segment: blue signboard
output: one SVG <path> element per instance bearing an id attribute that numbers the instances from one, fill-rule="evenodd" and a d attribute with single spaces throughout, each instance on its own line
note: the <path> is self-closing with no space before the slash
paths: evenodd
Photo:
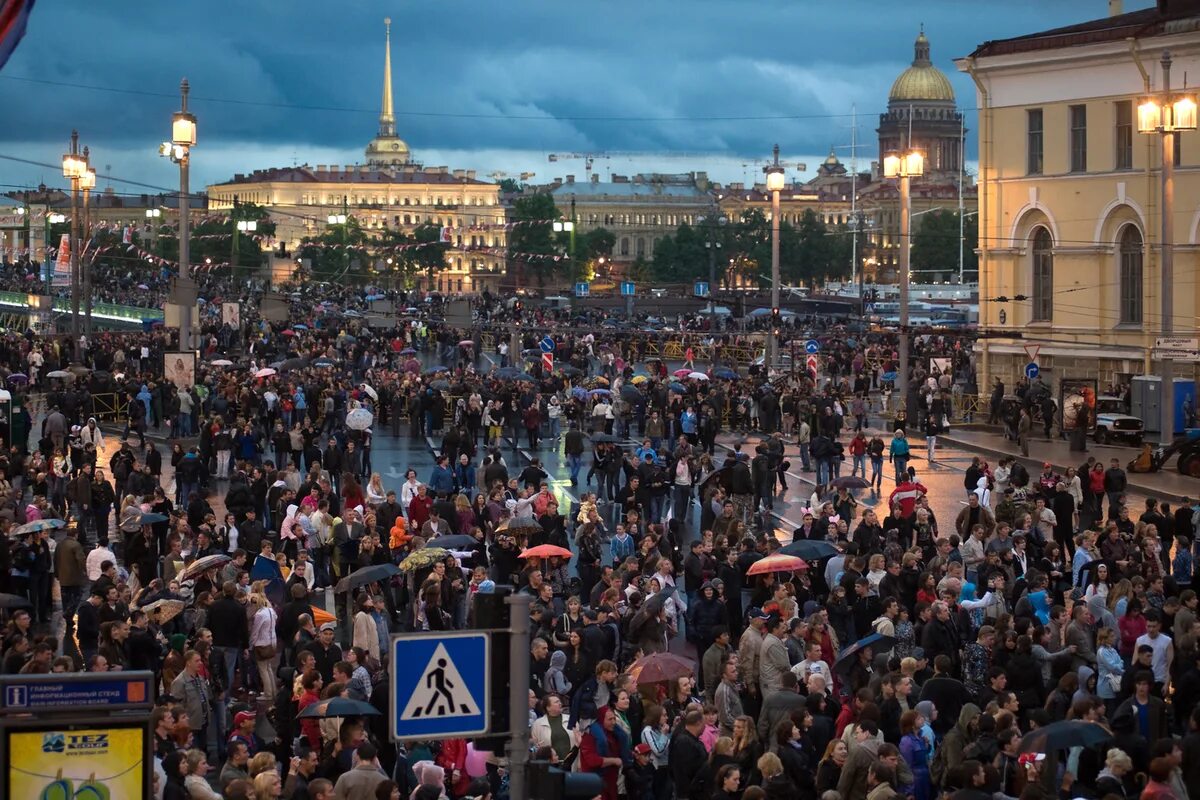
<path id="1" fill-rule="evenodd" d="M 710 287 L 708 281 L 696 281 L 694 287 L 694 295 L 698 297 L 706 297 L 710 295 Z"/>
<path id="2" fill-rule="evenodd" d="M 481 735 L 488 731 L 490 704 L 489 690 L 490 638 L 486 632 L 466 631 L 456 633 L 406 634 L 392 638 L 392 679 L 391 724 L 393 739 L 411 739 L 452 738 Z M 499 698 L 499 702 L 507 702 L 507 698 Z"/>
<path id="3" fill-rule="evenodd" d="M 587 282 L 577 282 L 575 285 L 575 296 L 581 298 L 590 296 L 590 284 Z"/>
<path id="4" fill-rule="evenodd" d="M 631 296 L 635 295 L 635 283 L 632 281 L 622 281 L 620 287 L 620 292 L 622 296 Z"/>
<path id="5" fill-rule="evenodd" d="M 154 703 L 151 688 L 152 673 L 140 671 L 125 672 L 38 674 L 5 676 L 0 679 L 0 707 L 9 712 L 66 711 L 84 708 L 96 709 L 149 708 Z"/>
<path id="6" fill-rule="evenodd" d="M 553 353 L 556 348 L 555 340 L 551 337 L 547 335 L 539 343 L 539 347 L 543 353 Z"/>
<path id="7" fill-rule="evenodd" d="M 1035 362 L 1028 362 L 1024 368 L 1024 374 L 1027 379 L 1032 380 L 1036 379 L 1040 373 L 1039 365 Z"/>
<path id="8" fill-rule="evenodd" d="M 811 355 L 818 353 L 820 349 L 820 345 L 818 341 L 814 339 L 805 340 L 804 348 L 806 353 Z"/>

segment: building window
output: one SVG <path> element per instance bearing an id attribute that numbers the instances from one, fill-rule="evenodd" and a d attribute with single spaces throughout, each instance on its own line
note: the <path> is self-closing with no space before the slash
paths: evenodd
<path id="1" fill-rule="evenodd" d="M 1132 101 L 1126 100 L 1115 102 L 1115 169 L 1120 170 L 1132 169 L 1133 141 L 1133 114 Z"/>
<path id="2" fill-rule="evenodd" d="M 630 251 L 630 241 L 628 237 L 622 237 L 620 245 L 620 252 L 622 256 L 628 256 Z"/>
<path id="3" fill-rule="evenodd" d="M 1052 239 L 1049 231 L 1043 227 L 1038 227 L 1034 234 L 1032 242 L 1032 290 L 1031 294 L 1032 308 L 1031 322 L 1051 322 L 1053 314 L 1053 266 Z"/>
<path id="4" fill-rule="evenodd" d="M 637 257 L 642 257 L 646 255 L 646 243 L 645 238 L 639 237 L 636 242 L 636 249 Z"/>
<path id="5" fill-rule="evenodd" d="M 1087 105 L 1074 105 L 1069 107 L 1070 149 L 1070 172 L 1087 172 Z"/>
<path id="6" fill-rule="evenodd" d="M 1043 170 L 1043 109 L 1029 109 L 1027 113 L 1027 147 L 1028 153 L 1027 174 L 1041 174 Z"/>
<path id="7" fill-rule="evenodd" d="M 1131 224 L 1122 228 L 1119 240 L 1120 280 L 1120 302 L 1119 307 L 1121 324 L 1141 324 L 1143 320 L 1143 238 L 1138 228 Z"/>

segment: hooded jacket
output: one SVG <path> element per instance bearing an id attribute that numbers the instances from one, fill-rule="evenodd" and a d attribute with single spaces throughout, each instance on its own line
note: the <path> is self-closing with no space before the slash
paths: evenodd
<path id="1" fill-rule="evenodd" d="M 543 678 L 543 688 L 545 692 L 558 694 L 564 696 L 568 695 L 573 685 L 565 676 L 563 672 L 567 661 L 566 653 L 561 650 L 555 650 L 550 657 L 550 664 Z"/>
<path id="2" fill-rule="evenodd" d="M 964 759 L 964 750 L 977 736 L 971 725 L 981 714 L 980 708 L 973 703 L 967 703 L 962 707 L 956 724 L 946 735 L 936 753 L 931 773 L 935 783 L 943 783 L 949 768 L 961 764 Z"/>

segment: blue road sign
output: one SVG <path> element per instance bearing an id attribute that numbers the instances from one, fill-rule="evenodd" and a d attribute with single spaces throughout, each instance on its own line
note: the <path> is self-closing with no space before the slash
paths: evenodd
<path id="1" fill-rule="evenodd" d="M 391 669 L 392 681 L 391 717 L 392 737 L 396 739 L 452 738 L 481 735 L 488 731 L 490 706 L 489 687 L 490 659 L 490 638 L 488 633 L 463 631 L 455 633 L 406 634 L 393 637 Z M 507 702 L 507 698 L 499 698 L 499 702 Z"/>
<path id="2" fill-rule="evenodd" d="M 710 295 L 710 289 L 708 281 L 696 281 L 694 287 L 694 295 L 698 297 L 706 297 Z"/>
<path id="3" fill-rule="evenodd" d="M 555 340 L 551 337 L 547 335 L 539 343 L 539 347 L 543 353 L 553 353 L 556 348 Z"/>
<path id="4" fill-rule="evenodd" d="M 1039 365 L 1035 362 L 1028 362 L 1024 368 L 1024 374 L 1027 379 L 1032 380 L 1037 378 L 1040 373 Z"/>
<path id="5" fill-rule="evenodd" d="M 590 284 L 587 282 L 577 282 L 575 285 L 575 296 L 581 298 L 590 296 Z"/>
<path id="6" fill-rule="evenodd" d="M 620 292 L 622 296 L 631 296 L 635 295 L 635 283 L 632 281 L 622 281 L 620 287 Z"/>
<path id="7" fill-rule="evenodd" d="M 110 710 L 132 708 L 148 708 L 152 706 L 151 673 L 140 671 L 124 672 L 68 674 L 39 674 L 4 676 L 0 681 L 0 707 L 11 712 L 61 711 L 83 708 L 102 708 Z"/>
<path id="8" fill-rule="evenodd" d="M 805 352 L 810 355 L 818 353 L 820 350 L 820 345 L 818 341 L 814 339 L 808 339 L 804 344 Z"/>

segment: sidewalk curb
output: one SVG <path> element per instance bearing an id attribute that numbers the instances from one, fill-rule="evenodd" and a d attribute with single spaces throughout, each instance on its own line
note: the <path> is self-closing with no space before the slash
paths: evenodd
<path id="1" fill-rule="evenodd" d="M 939 435 L 938 440 L 968 451 L 976 452 L 997 458 L 1004 457 L 1019 459 L 1029 470 L 1032 477 L 1040 474 L 1042 464 L 1046 463 L 1047 459 L 1028 457 L 993 446 L 960 439 L 952 435 Z M 1139 493 L 1174 503 L 1180 503 L 1185 496 L 1135 479 L 1143 474 L 1150 475 L 1155 473 L 1127 474 L 1129 488 Z M 1057 472 L 1065 472 L 1068 466 L 1078 468 L 1078 464 L 1057 463 L 1050 457 L 1049 461 Z M 1081 461 L 1086 459 L 1086 454 L 1082 454 Z"/>

